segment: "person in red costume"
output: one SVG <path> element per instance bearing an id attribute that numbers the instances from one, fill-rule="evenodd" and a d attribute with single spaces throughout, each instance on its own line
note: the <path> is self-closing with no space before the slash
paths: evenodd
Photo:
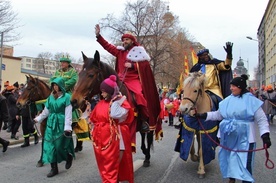
<path id="1" fill-rule="evenodd" d="M 95 32 L 97 40 L 103 48 L 111 54 L 116 57 L 115 69 L 118 74 L 120 80 L 125 84 L 127 88 L 135 94 L 135 99 L 137 104 L 138 114 L 142 120 L 140 131 L 144 132 L 148 132 L 155 129 L 159 114 L 161 109 L 160 109 L 158 93 L 155 81 L 149 62 L 150 58 L 149 56 L 143 47 L 139 45 L 135 36 L 130 33 L 126 33 L 122 35 L 121 40 L 124 46 L 116 46 L 107 42 L 100 34 L 100 26 L 97 24 L 95 27 Z"/>
<path id="2" fill-rule="evenodd" d="M 91 134 L 94 150 L 95 155 L 98 167 L 102 180 L 102 182 L 117 183 L 120 181 L 128 181 L 129 183 L 133 183 L 134 181 L 133 161 L 132 157 L 131 140 L 129 126 L 133 120 L 134 116 L 134 112 L 125 97 L 120 94 L 119 89 L 116 82 L 116 75 L 112 75 L 103 81 L 100 86 L 102 99 L 97 103 L 90 116 L 90 122 L 93 123 L 93 128 Z"/>

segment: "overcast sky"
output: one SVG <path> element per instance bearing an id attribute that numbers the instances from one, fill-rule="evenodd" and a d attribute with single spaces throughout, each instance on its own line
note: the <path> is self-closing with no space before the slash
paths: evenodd
<path id="1" fill-rule="evenodd" d="M 100 19 L 105 17 L 109 14 L 113 14 L 119 18 L 124 9 L 126 0 L 72 0 L 68 1 L 58 0 L 10 0 L 14 11 L 18 13 L 18 17 L 21 21 L 22 27 L 17 31 L 20 31 L 22 38 L 14 47 L 14 56 L 27 56 L 36 57 L 39 53 L 48 51 L 54 54 L 57 52 L 67 52 L 77 60 L 81 57 L 81 51 L 91 58 L 94 54 L 95 50 L 99 50 L 101 55 L 107 55 L 107 52 L 100 47 L 96 40 L 94 32 L 94 27 Z M 249 63 L 245 62 L 245 67 L 249 67 L 250 79 L 253 79 L 253 68 L 257 67 L 258 59 L 258 42 L 246 39 L 247 35 L 257 40 L 257 31 L 269 0 L 171 0 L 167 0 L 171 12 L 179 17 L 181 27 L 186 28 L 193 37 L 204 46 L 209 49 L 211 54 L 216 58 L 220 59 L 224 59 L 226 54 L 223 48 L 225 42 L 230 41 L 234 43 L 233 52 L 233 69 L 240 57 Z M 108 38 L 107 32 L 102 32 L 103 36 Z M 131 0 L 132 3 L 137 0 Z"/>

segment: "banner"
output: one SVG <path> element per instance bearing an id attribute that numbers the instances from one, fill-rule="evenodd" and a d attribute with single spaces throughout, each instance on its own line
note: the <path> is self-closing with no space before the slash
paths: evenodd
<path id="1" fill-rule="evenodd" d="M 193 65 L 194 65 L 198 62 L 198 58 L 193 48 L 191 46 L 191 52 Z"/>
<path id="2" fill-rule="evenodd" d="M 177 88 L 177 91 L 176 91 L 178 95 L 180 94 L 183 87 L 184 77 L 185 75 L 186 77 L 189 73 L 189 66 L 188 59 L 186 53 L 184 53 L 184 70 L 181 72 L 179 80 L 179 84 Z"/>

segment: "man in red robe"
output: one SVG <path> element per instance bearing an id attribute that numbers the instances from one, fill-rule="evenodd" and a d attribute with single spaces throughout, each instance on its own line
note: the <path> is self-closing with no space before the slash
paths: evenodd
<path id="1" fill-rule="evenodd" d="M 115 69 L 118 74 L 119 79 L 125 84 L 127 88 L 135 94 L 135 101 L 137 104 L 138 113 L 143 122 L 141 125 L 141 132 L 147 132 L 150 130 L 154 130 L 158 129 L 161 130 L 161 127 L 157 125 L 158 118 L 160 111 L 159 97 L 154 77 L 149 63 L 150 57 L 142 46 L 140 46 L 136 39 L 136 37 L 130 33 L 123 34 L 121 39 L 123 43 L 123 46 L 116 46 L 107 42 L 100 34 L 100 26 L 97 24 L 95 27 L 95 32 L 97 40 L 105 50 L 106 50 L 111 54 L 116 57 L 116 62 Z M 156 132 L 157 135 L 160 132 Z"/>

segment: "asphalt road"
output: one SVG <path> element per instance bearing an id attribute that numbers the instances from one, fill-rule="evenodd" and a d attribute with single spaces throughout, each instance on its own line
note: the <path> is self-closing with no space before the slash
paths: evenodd
<path id="1" fill-rule="evenodd" d="M 0 152 L 0 183 L 47 183 L 51 182 L 68 183 L 99 183 L 101 182 L 94 156 L 93 148 L 90 141 L 85 141 L 83 151 L 76 153 L 76 158 L 73 162 L 72 167 L 68 170 L 65 169 L 65 162 L 59 163 L 59 174 L 51 178 L 47 178 L 46 176 L 50 169 L 49 164 L 37 169 L 36 164 L 40 155 L 41 143 L 35 145 L 32 143 L 28 148 L 20 148 L 21 142 L 17 141 L 11 145 L 6 153 Z M 133 155 L 134 159 L 135 175 L 135 183 L 183 183 L 187 182 L 208 183 L 225 183 L 229 181 L 222 179 L 219 168 L 217 158 L 205 167 L 206 175 L 204 179 L 199 179 L 196 172 L 198 164 L 189 160 L 186 162 L 179 158 L 179 153 L 173 151 L 178 130 L 173 127 L 169 127 L 167 123 L 163 125 L 164 137 L 160 142 L 155 141 L 153 150 L 152 148 L 151 167 L 141 167 L 144 157 L 139 147 L 140 136 L 137 132 L 137 153 Z M 276 168 L 271 170 L 266 168 L 265 163 L 265 152 L 256 152 L 254 174 L 256 182 L 265 183 L 273 183 L 276 179 Z M 269 149 L 270 159 L 276 164 L 276 124 L 270 126 L 271 132 L 272 147 Z M 257 147 L 262 147 L 262 142 L 258 141 Z M 0 136 L 3 137 L 4 132 L 0 132 Z M 235 181 L 239 183 L 240 181 Z"/>

